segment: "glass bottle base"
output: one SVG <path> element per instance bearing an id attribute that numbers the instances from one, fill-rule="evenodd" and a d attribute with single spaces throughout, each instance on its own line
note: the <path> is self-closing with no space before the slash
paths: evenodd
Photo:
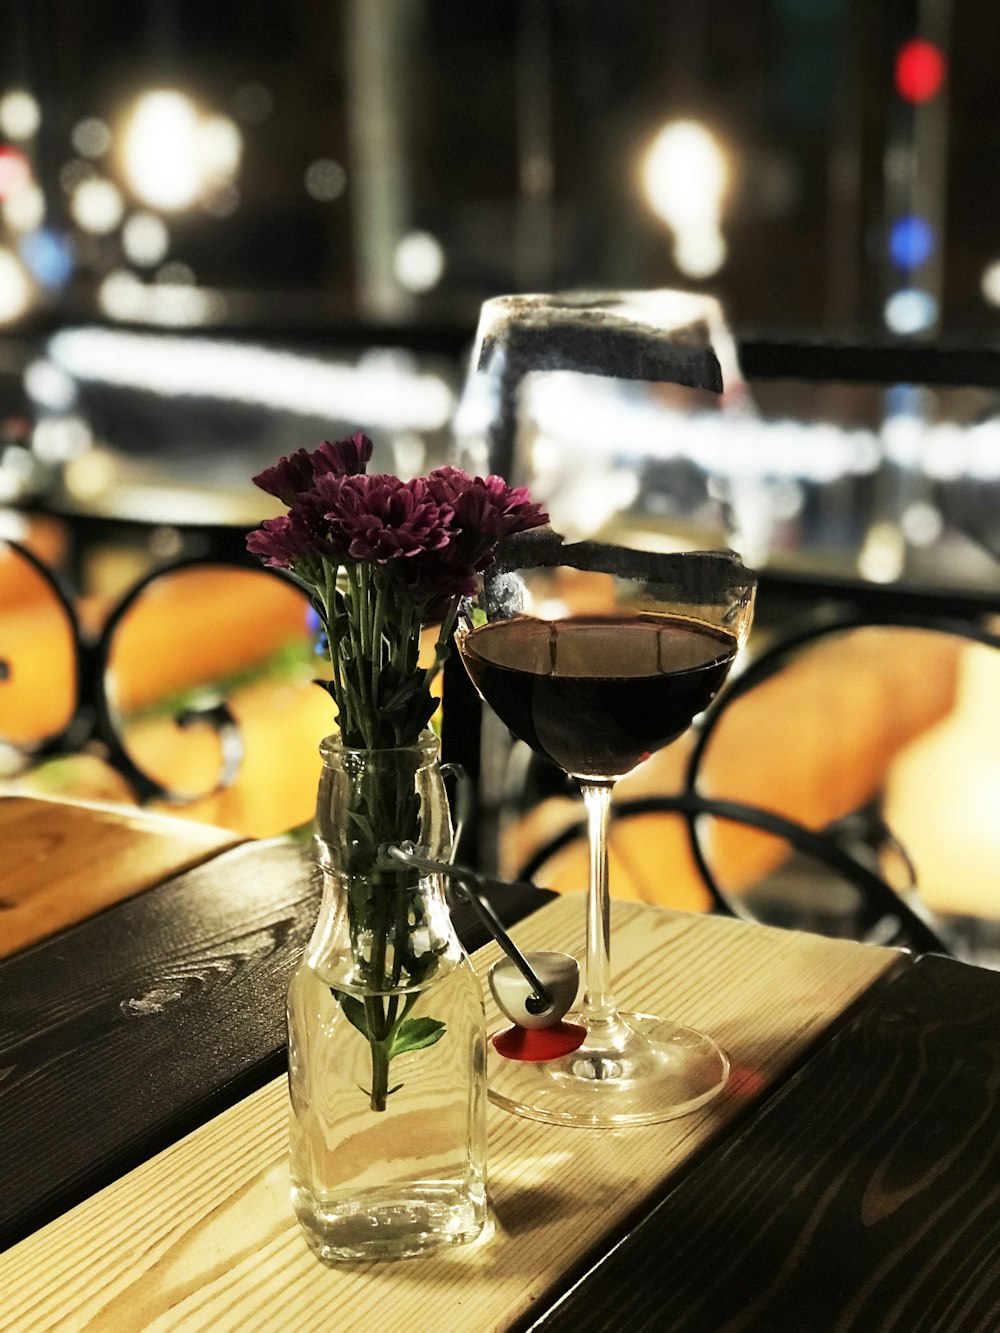
<path id="1" fill-rule="evenodd" d="M 505 1059 L 489 1043 L 488 1070 L 489 1097 L 496 1105 L 520 1115 L 553 1124 L 599 1128 L 608 1128 L 655 1123 L 688 1114 L 706 1103 L 723 1090 L 729 1077 L 729 1058 L 709 1036 L 685 1025 L 645 1014 L 615 1014 L 598 1023 L 579 1013 L 570 1013 L 565 1021 L 586 1025 L 589 1036 L 577 1050 L 556 1060 L 534 1063 Z"/>
<path id="2" fill-rule="evenodd" d="M 292 1185 L 293 1207 L 313 1251 L 327 1263 L 398 1259 L 413 1256 L 447 1245 L 469 1243 L 477 1238 L 485 1226 L 487 1210 L 485 1189 L 475 1193 L 431 1182 L 421 1186 L 420 1182 L 408 1184 L 405 1193 L 391 1187 L 354 1193 L 348 1197 L 318 1198 L 305 1189 Z"/>

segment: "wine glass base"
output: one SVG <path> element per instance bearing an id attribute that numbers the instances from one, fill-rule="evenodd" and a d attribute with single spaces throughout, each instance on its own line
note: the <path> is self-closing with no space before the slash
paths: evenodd
<path id="1" fill-rule="evenodd" d="M 525 1117 L 559 1125 L 606 1128 L 656 1123 L 685 1115 L 706 1104 L 724 1088 L 729 1076 L 729 1058 L 709 1036 L 682 1024 L 645 1014 L 616 1014 L 598 1023 L 578 1013 L 570 1013 L 565 1021 L 585 1024 L 589 1036 L 577 1050 L 555 1060 L 533 1063 L 503 1058 L 489 1043 L 489 1097 L 496 1105 Z"/>

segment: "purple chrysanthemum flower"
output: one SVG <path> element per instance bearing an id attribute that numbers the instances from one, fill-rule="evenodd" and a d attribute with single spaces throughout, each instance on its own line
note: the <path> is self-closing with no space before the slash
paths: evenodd
<path id="1" fill-rule="evenodd" d="M 291 505 L 298 495 L 312 486 L 314 478 L 311 456 L 303 447 L 289 455 L 280 458 L 277 463 L 253 477 L 253 483 L 267 493 L 279 499 L 287 505 Z"/>
<path id="2" fill-rule="evenodd" d="M 448 553 L 449 565 L 463 559 L 471 571 L 483 569 L 492 563 L 494 546 L 501 538 L 545 524 L 549 517 L 540 506 L 532 503 L 527 488 L 512 488 L 499 476 L 470 478 L 458 469 L 447 467 L 432 472 L 427 479 L 432 494 L 452 505 L 454 512 L 452 545 Z"/>
<path id="3" fill-rule="evenodd" d="M 247 550 L 265 558 L 264 563 L 279 568 L 297 568 L 301 573 L 303 562 L 326 560 L 337 562 L 343 559 L 347 553 L 331 532 L 324 513 L 326 506 L 314 489 L 296 496 L 286 515 L 264 521 L 259 529 L 247 535 Z"/>
<path id="4" fill-rule="evenodd" d="M 469 488 L 473 479 L 463 470 L 449 465 L 437 469 L 428 474 L 426 480 L 431 494 L 441 503 L 454 504 L 455 500 Z"/>
<path id="5" fill-rule="evenodd" d="M 345 439 L 337 442 L 323 441 L 311 455 L 315 480 L 325 476 L 341 477 L 364 474 L 373 452 L 372 440 L 360 431 Z"/>
<path id="6" fill-rule="evenodd" d="M 450 539 L 451 507 L 434 500 L 424 478 L 404 482 L 392 475 L 359 475 L 339 478 L 323 477 L 317 481 L 315 493 L 325 504 L 325 517 L 334 541 L 345 548 L 351 559 L 383 563 L 441 549 Z"/>
<path id="7" fill-rule="evenodd" d="M 451 504 L 455 511 L 454 526 L 470 533 L 482 534 L 483 542 L 491 544 L 499 538 L 542 525 L 549 520 L 541 506 L 531 502 L 527 487 L 510 487 L 499 475 L 471 478 L 459 469 L 446 467 L 431 472 L 427 478 L 428 488 L 439 501 Z"/>
<path id="8" fill-rule="evenodd" d="M 265 565 L 276 568 L 292 568 L 296 561 L 316 554 L 310 535 L 287 514 L 276 518 L 264 520 L 259 528 L 249 533 L 246 541 L 247 551 L 261 557 Z"/>
<path id="9" fill-rule="evenodd" d="M 255 476 L 252 481 L 261 489 L 291 506 L 299 496 L 310 490 L 320 476 L 340 477 L 364 473 L 372 452 L 372 441 L 365 435 L 359 432 L 344 440 L 335 442 L 323 441 L 313 453 L 300 448 Z"/>
<path id="10" fill-rule="evenodd" d="M 449 542 L 439 549 L 421 551 L 399 569 L 398 576 L 406 585 L 411 598 L 424 607 L 423 618 L 428 625 L 442 620 L 456 597 L 471 595 L 476 589 L 476 575 L 492 563 L 495 544 L 500 538 L 546 523 L 547 516 L 540 506 L 532 504 L 525 488 L 511 488 L 498 477 L 472 478 L 458 469 L 449 467 L 432 472 L 427 479 L 428 490 L 439 503 L 451 505 L 452 511 Z"/>

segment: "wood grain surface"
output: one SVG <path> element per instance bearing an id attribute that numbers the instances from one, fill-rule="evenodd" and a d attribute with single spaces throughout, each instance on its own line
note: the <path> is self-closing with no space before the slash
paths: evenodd
<path id="1" fill-rule="evenodd" d="M 832 1023 L 885 973 L 901 964 L 896 953 L 707 917 L 681 916 L 633 904 L 616 904 L 613 917 L 615 970 L 622 999 L 712 1030 L 730 1052 L 735 1072 L 723 1096 L 688 1117 L 659 1125 L 608 1132 L 547 1126 L 490 1108 L 490 1228 L 480 1242 L 406 1263 L 328 1268 L 314 1259 L 290 1212 L 286 1162 L 286 1087 L 283 1078 L 269 1084 L 0 1257 L 6 1329 L 202 1330 L 354 1328 L 484 1330 L 510 1326 L 562 1289 L 661 1192 L 665 1182 L 693 1162 L 814 1046 Z M 513 930 L 522 947 L 583 947 L 583 901 L 575 896 L 555 900 Z M 481 974 L 499 954 L 492 944 L 475 955 Z M 133 1075 L 124 1071 L 121 1086 L 133 1088 Z"/>
<path id="2" fill-rule="evenodd" d="M 730 1333 L 740 1330 L 972 1333 L 1000 1328 L 1000 975 L 952 961 L 926 957 L 877 992 L 844 1030 L 806 1065 L 724 1151 L 706 1160 L 551 1312 L 530 1327 L 548 1333 L 612 1329 Z"/>
<path id="3" fill-rule="evenodd" d="M 285 1067 L 285 997 L 288 980 L 315 923 L 319 899 L 309 851 L 278 841 L 246 844 L 0 964 L 0 1249 L 6 1247 L 282 1072 Z M 495 905 L 505 922 L 515 921 L 552 895 L 512 891 Z M 456 926 L 467 948 L 478 948 L 488 937 L 470 908 L 455 911 Z"/>
<path id="4" fill-rule="evenodd" d="M 8 956 L 127 897 L 132 896 L 241 842 L 241 836 L 223 829 L 172 818 L 85 804 L 13 796 L 0 799 L 0 958 Z"/>
<path id="5" fill-rule="evenodd" d="M 279 1072 L 283 1061 L 285 987 L 314 923 L 318 902 L 305 855 L 296 847 L 248 843 L 0 964 L 0 1191 L 0 1244 L 7 1244 L 136 1164 Z"/>

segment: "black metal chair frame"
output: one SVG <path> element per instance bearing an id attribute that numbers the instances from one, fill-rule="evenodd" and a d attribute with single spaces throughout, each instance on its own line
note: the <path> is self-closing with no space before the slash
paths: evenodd
<path id="1" fill-rule="evenodd" d="M 192 568 L 227 568 L 249 570 L 304 590 L 284 571 L 268 568 L 249 556 L 203 557 L 186 558 L 157 566 L 129 588 L 114 605 L 97 638 L 90 638 L 83 632 L 72 594 L 61 577 L 21 543 L 5 539 L 2 544 L 17 553 L 46 583 L 61 606 L 73 635 L 75 708 L 65 728 L 32 746 L 16 748 L 34 760 L 79 753 L 87 744 L 97 741 L 106 748 L 108 764 L 124 777 L 139 802 L 158 799 L 182 806 L 197 798 L 165 786 L 137 765 L 124 745 L 108 697 L 105 678 L 109 653 L 116 629 L 138 599 L 151 584 L 174 572 Z M 244 757 L 243 737 L 225 698 L 219 698 L 183 710 L 173 719 L 181 729 L 208 723 L 217 733 L 221 750 L 221 765 L 212 791 L 198 794 L 198 799 L 229 787 L 237 779 Z M 11 671 L 0 644 L 0 689 Z"/>

